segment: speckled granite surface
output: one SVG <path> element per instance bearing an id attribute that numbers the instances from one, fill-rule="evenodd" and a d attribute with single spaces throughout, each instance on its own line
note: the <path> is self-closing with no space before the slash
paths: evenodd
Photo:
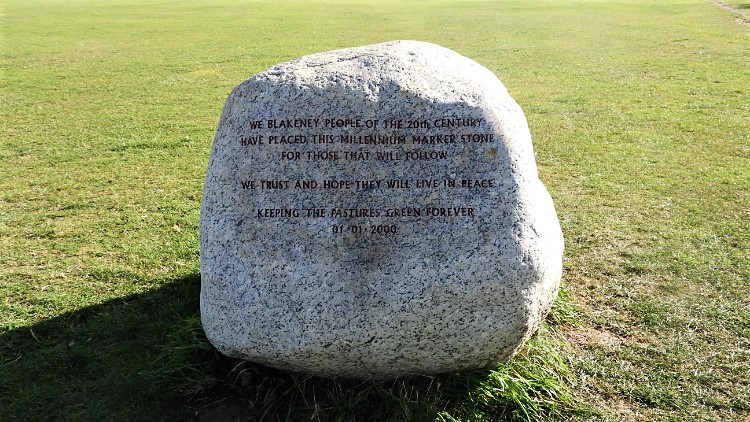
<path id="1" fill-rule="evenodd" d="M 535 330 L 556 297 L 562 270 L 563 238 L 550 196 L 538 178 L 529 131 L 522 111 L 492 72 L 457 53 L 436 45 L 412 41 L 395 42 L 321 53 L 278 65 L 241 83 L 227 99 L 213 144 L 205 184 L 200 223 L 201 315 L 208 338 L 222 353 L 276 367 L 331 377 L 392 377 L 406 374 L 451 372 L 487 366 L 510 357 Z"/>

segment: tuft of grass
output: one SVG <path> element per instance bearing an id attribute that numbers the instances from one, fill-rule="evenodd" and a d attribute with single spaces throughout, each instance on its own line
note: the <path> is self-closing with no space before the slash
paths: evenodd
<path id="1" fill-rule="evenodd" d="M 409 377 L 384 381 L 370 380 L 326 379 L 282 371 L 222 356 L 208 342 L 197 318 L 190 318 L 171 331 L 168 341 L 144 375 L 154 383 L 168 384 L 172 393 L 190 403 L 190 407 L 199 420 L 222 420 L 229 418 L 252 421 L 302 420 L 319 421 L 384 420 L 431 421 L 484 420 L 562 420 L 572 415 L 585 415 L 594 412 L 579 401 L 571 390 L 573 373 L 563 354 L 566 346 L 552 325 L 546 324 L 524 349 L 523 353 L 510 363 L 500 364 L 495 368 L 467 373 Z"/>
<path id="2" fill-rule="evenodd" d="M 331 380 L 286 373 L 239 361 L 228 377 L 229 383 L 217 391 L 234 391 L 233 395 L 217 399 L 209 388 L 193 401 L 199 415 L 217 415 L 240 410 L 244 420 L 310 420 L 314 421 L 383 420 L 547 420 L 585 411 L 564 384 L 559 384 L 558 374 L 539 373 L 539 368 L 501 366 L 497 369 L 472 373 L 425 377 L 413 377 L 388 381 L 358 380 Z"/>
<path id="3" fill-rule="evenodd" d="M 440 420 L 519 420 L 534 421 L 568 419 L 573 415 L 591 415 L 595 413 L 592 409 L 583 406 L 575 396 L 571 388 L 574 383 L 570 364 L 562 354 L 559 342 L 552 341 L 556 337 L 547 326 L 543 326 L 540 333 L 527 345 L 523 354 L 507 364 L 503 364 L 474 380 L 475 386 L 471 388 L 467 397 L 452 412 L 443 412 L 438 415 Z"/>

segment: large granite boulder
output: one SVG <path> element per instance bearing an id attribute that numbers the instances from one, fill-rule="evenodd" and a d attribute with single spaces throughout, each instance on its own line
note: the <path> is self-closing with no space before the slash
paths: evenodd
<path id="1" fill-rule="evenodd" d="M 280 368 L 331 377 L 393 377 L 407 374 L 452 372 L 490 366 L 511 357 L 536 329 L 556 298 L 562 269 L 563 239 L 551 198 L 538 177 L 529 130 L 523 112 L 490 70 L 450 50 L 424 42 L 398 41 L 311 55 L 270 68 L 237 86 L 226 101 L 210 155 L 200 218 L 201 314 L 207 337 L 224 354 Z"/>

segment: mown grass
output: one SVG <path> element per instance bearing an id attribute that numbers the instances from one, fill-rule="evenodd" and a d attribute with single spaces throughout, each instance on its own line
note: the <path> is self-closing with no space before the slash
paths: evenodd
<path id="1" fill-rule="evenodd" d="M 0 195 L 0 420 L 184 420 L 237 416 L 252 420 L 489 420 L 518 418 L 688 420 L 741 420 L 750 418 L 750 69 L 750 32 L 727 12 L 700 0 L 628 1 L 378 2 L 162 2 L 9 1 L 1 7 Z M 566 238 L 565 294 L 543 330 L 515 360 L 492 371 L 374 383 L 310 379 L 220 357 L 205 341 L 197 319 L 198 265 L 197 224 L 202 182 L 214 128 L 226 95 L 237 83 L 275 63 L 309 53 L 396 39 L 418 39 L 438 43 L 471 57 L 495 72 L 528 114 L 542 177 L 554 198 Z"/>
<path id="2" fill-rule="evenodd" d="M 746 1 L 740 0 L 733 0 L 729 1 L 723 2 L 734 7 L 741 10 L 748 9 L 750 9 L 750 3 Z"/>

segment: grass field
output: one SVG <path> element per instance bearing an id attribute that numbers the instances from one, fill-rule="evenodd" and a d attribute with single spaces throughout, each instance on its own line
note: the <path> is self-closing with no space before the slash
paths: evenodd
<path id="1" fill-rule="evenodd" d="M 332 1 L 312 2 L 5 0 L 0 11 L 0 420 L 231 420 L 472 420 L 574 418 L 586 420 L 750 420 L 750 26 L 738 24 L 730 13 L 702 0 L 630 1 L 591 0 L 378 2 Z M 205 341 L 199 322 L 198 219 L 203 178 L 213 133 L 226 96 L 236 84 L 276 63 L 310 53 L 396 39 L 417 39 L 441 44 L 477 61 L 496 73 L 527 113 L 541 176 L 554 198 L 566 239 L 564 293 L 543 329 L 515 360 L 492 371 L 400 380 L 385 383 L 324 380 L 293 375 L 220 357 Z"/>
<path id="2" fill-rule="evenodd" d="M 726 2 L 718 0 L 708 0 L 721 7 L 732 14 L 736 17 L 739 24 L 746 25 L 750 25 L 750 3 L 743 1 L 734 0 Z"/>
<path id="3" fill-rule="evenodd" d="M 722 2 L 741 10 L 746 9 L 750 9 L 750 3 L 746 1 L 740 0 L 729 0 L 731 1 Z"/>

